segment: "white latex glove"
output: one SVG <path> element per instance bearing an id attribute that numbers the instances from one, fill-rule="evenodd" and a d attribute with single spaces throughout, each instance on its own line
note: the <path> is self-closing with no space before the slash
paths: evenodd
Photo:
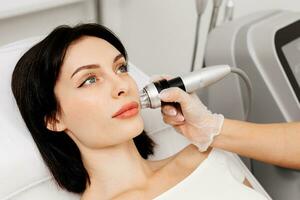
<path id="1" fill-rule="evenodd" d="M 161 109 L 163 115 L 163 119 L 165 123 L 169 124 L 174 127 L 176 131 L 182 134 L 192 142 L 192 144 L 196 145 L 201 152 L 206 151 L 213 141 L 214 136 L 220 134 L 221 129 L 223 125 L 224 120 L 224 116 L 221 114 L 213 114 L 201 101 L 198 97 L 196 93 L 189 94 L 181 89 L 176 87 L 172 87 L 161 91 L 160 95 L 160 99 L 165 102 L 176 102 L 180 104 L 180 107 L 175 108 L 175 107 L 168 105 L 163 106 Z M 153 80 L 158 80 L 164 78 L 168 80 L 172 77 L 164 74 L 163 76 L 150 78 Z"/>

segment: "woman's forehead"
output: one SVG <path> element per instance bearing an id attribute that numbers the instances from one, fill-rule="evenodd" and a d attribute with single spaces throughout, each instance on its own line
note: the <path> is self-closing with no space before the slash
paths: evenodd
<path id="1" fill-rule="evenodd" d="M 105 40 L 100 38 L 89 36 L 84 36 L 77 40 L 72 43 L 68 48 L 65 55 L 62 67 L 62 71 L 70 73 L 80 66 L 92 64 L 107 65 L 105 64 L 113 63 L 114 58 L 121 53 L 116 48 Z"/>
<path id="2" fill-rule="evenodd" d="M 109 59 L 110 57 L 114 57 L 116 54 L 120 54 L 120 53 L 115 47 L 105 40 L 100 38 L 88 36 L 85 36 L 73 42 L 67 49 L 65 57 L 66 61 L 67 59 L 84 60 L 84 58 L 88 58 L 89 59 L 95 57 L 101 57 Z"/>

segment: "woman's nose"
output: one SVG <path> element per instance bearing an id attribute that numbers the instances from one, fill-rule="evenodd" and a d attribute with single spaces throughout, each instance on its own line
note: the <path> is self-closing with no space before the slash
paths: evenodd
<path id="1" fill-rule="evenodd" d="M 113 80 L 112 79 L 113 84 L 112 89 L 112 96 L 116 98 L 120 97 L 122 95 L 127 95 L 129 89 L 129 85 L 128 81 L 127 81 L 122 77 L 120 77 L 117 75 L 112 78 Z"/>

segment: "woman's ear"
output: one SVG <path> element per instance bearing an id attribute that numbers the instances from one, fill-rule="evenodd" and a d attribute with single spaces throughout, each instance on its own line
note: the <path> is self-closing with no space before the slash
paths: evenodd
<path id="1" fill-rule="evenodd" d="M 49 116 L 51 117 L 47 116 L 44 117 L 44 121 L 48 130 L 56 132 L 60 132 L 65 130 L 66 128 L 66 127 L 62 120 L 57 115 L 56 114 L 55 117 Z"/>

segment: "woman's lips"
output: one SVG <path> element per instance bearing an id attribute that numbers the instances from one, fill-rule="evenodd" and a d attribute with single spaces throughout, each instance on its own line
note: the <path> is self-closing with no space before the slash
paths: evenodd
<path id="1" fill-rule="evenodd" d="M 115 113 L 112 117 L 113 118 L 126 118 L 131 117 L 137 114 L 139 110 L 138 111 L 139 104 L 137 102 L 133 101 L 129 103 L 122 106 L 120 110 Z"/>

